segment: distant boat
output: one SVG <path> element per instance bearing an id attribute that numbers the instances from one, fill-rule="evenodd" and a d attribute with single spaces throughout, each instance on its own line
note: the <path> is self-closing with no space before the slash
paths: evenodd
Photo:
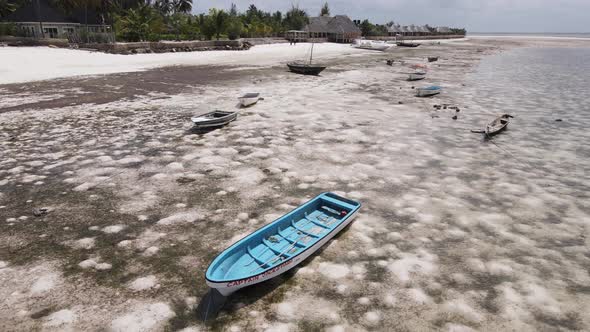
<path id="1" fill-rule="evenodd" d="M 290 71 L 296 73 L 306 75 L 317 75 L 328 67 L 324 66 L 318 65 L 313 65 L 312 62 L 313 54 L 313 50 L 314 44 L 312 43 L 310 56 L 309 63 L 297 62 L 288 63 L 287 65 Z"/>
<path id="2" fill-rule="evenodd" d="M 395 44 L 399 47 L 410 47 L 414 48 L 419 46 L 421 45 L 420 43 L 406 42 L 400 41 L 402 42 L 398 42 Z"/>
<path id="3" fill-rule="evenodd" d="M 438 61 L 439 57 L 428 57 L 428 61 L 430 62 L 434 62 Z"/>
<path id="4" fill-rule="evenodd" d="M 292 72 L 305 75 L 319 75 L 322 71 L 326 69 L 326 66 L 322 66 L 300 63 L 289 63 L 287 65 L 291 72 Z"/>
<path id="5" fill-rule="evenodd" d="M 275 277 L 291 269 L 305 260 L 349 224 L 353 220 L 361 206 L 360 203 L 344 198 L 332 193 L 322 193 L 294 210 L 236 242 L 216 257 L 209 266 L 206 273 L 206 282 L 211 288 L 216 289 L 222 296 L 227 296 L 240 289 Z"/>
<path id="6" fill-rule="evenodd" d="M 416 91 L 416 96 L 419 97 L 425 97 L 432 96 L 438 94 L 442 91 L 442 88 L 439 86 L 428 86 L 430 87 L 417 88 Z"/>
<path id="7" fill-rule="evenodd" d="M 366 40 L 357 39 L 355 42 L 354 47 L 361 49 L 373 50 L 380 51 L 384 51 L 390 48 L 392 45 L 385 43 L 387 42 L 381 41 Z"/>
<path id="8" fill-rule="evenodd" d="M 257 103 L 261 98 L 259 97 L 261 93 L 248 93 L 238 98 L 241 106 L 244 107 L 248 107 L 252 105 Z"/>
<path id="9" fill-rule="evenodd" d="M 197 129 L 211 128 L 224 126 L 232 121 L 236 120 L 237 116 L 237 112 L 229 112 L 216 110 L 212 112 L 193 117 L 191 119 Z"/>
<path id="10" fill-rule="evenodd" d="M 508 114 L 502 114 L 487 125 L 484 132 L 487 136 L 491 136 L 495 135 L 499 133 L 507 128 L 509 122 L 509 118 L 510 118 L 514 117 Z"/>
<path id="11" fill-rule="evenodd" d="M 409 73 L 408 74 L 408 81 L 412 81 L 421 80 L 425 78 L 426 76 L 426 72 L 420 71 L 415 71 L 417 72 Z"/>

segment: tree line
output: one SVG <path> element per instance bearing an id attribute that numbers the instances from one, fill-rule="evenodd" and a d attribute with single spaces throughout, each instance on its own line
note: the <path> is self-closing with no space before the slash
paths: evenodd
<path id="1" fill-rule="evenodd" d="M 280 11 L 272 12 L 267 12 L 258 8 L 252 4 L 244 12 L 240 12 L 234 3 L 227 9 L 210 8 L 208 14 L 191 15 L 193 0 L 49 0 L 52 4 L 68 13 L 78 10 L 90 10 L 97 13 L 103 17 L 106 24 L 112 25 L 119 41 L 185 40 L 223 38 L 235 39 L 243 37 L 263 37 L 278 36 L 288 30 L 301 30 L 309 21 L 309 17 L 306 11 L 294 5 L 284 13 Z M 0 18 L 9 14 L 13 11 L 33 0 L 0 0 Z M 326 2 L 321 12 L 330 11 Z"/>
<path id="2" fill-rule="evenodd" d="M 191 13 L 193 5 L 193 0 L 48 0 L 55 6 L 67 13 L 82 10 L 90 11 L 100 14 L 106 24 L 112 25 L 117 41 L 136 41 L 218 39 L 224 38 L 233 39 L 248 37 L 264 37 L 279 36 L 289 30 L 302 30 L 309 21 L 309 16 L 307 12 L 296 5 L 292 5 L 290 9 L 284 13 L 280 11 L 270 12 L 259 9 L 252 4 L 243 12 L 239 11 L 236 5 L 232 4 L 228 9 L 211 8 L 208 13 L 195 15 Z M 388 34 L 388 28 L 394 23 L 380 24 L 374 24 L 367 20 L 363 20 L 359 25 L 363 36 L 383 36 Z M 0 18 L 8 15 L 19 7 L 36 0 L 0 0 Z M 329 16 L 330 10 L 328 3 L 324 3 L 319 14 Z M 451 29 L 452 34 L 465 34 L 465 29 Z M 427 26 L 431 33 L 435 34 L 437 29 Z"/>

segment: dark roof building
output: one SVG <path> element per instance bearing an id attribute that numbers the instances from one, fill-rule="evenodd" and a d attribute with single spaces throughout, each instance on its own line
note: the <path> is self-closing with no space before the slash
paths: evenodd
<path id="1" fill-rule="evenodd" d="M 308 24 L 304 29 L 309 33 L 309 37 L 313 39 L 325 39 L 331 42 L 341 42 L 346 43 L 351 42 L 361 36 L 361 31 L 349 17 L 345 15 L 337 15 L 333 17 L 327 16 L 311 17 Z"/>

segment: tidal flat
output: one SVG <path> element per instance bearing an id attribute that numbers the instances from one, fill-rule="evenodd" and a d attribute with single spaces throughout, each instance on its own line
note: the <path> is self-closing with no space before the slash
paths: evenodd
<path id="1" fill-rule="evenodd" d="M 316 44 L 314 60 L 329 66 L 318 78 L 288 73 L 285 62 L 305 56 L 310 44 L 258 46 L 243 52 L 223 52 L 125 56 L 94 54 L 87 61 L 103 60 L 92 68 L 81 55 L 77 69 L 60 70 L 58 65 L 22 79 L 5 63 L 6 80 L 0 90 L 0 330 L 225 331 L 355 331 L 590 330 L 590 151 L 587 145 L 590 116 L 588 84 L 588 64 L 571 62 L 588 56 L 590 42 L 582 40 L 472 38 L 441 43 L 425 43 L 417 49 L 393 48 L 386 52 L 355 50 L 348 45 Z M 354 223 L 303 264 L 276 279 L 234 293 L 215 322 L 199 323 L 194 309 L 207 291 L 204 274 L 210 261 L 227 246 L 326 190 L 361 202 L 363 207 Z M 237 97 L 246 92 L 260 92 L 264 100 L 239 112 L 238 120 L 208 133 L 195 132 L 189 117 L 214 110 L 237 110 Z M 515 115 L 507 131 L 489 141 L 474 133 L 501 112 Z M 428 64 L 428 75 L 424 81 L 406 82 L 408 64 Z M 431 98 L 414 98 L 414 88 L 433 84 L 443 86 L 443 93 Z M 35 48 L 51 60 L 57 49 Z M 27 49 L 2 48 L 13 57 Z M 65 59 L 77 51 L 68 51 L 55 57 Z M 439 56 L 439 62 L 427 63 L 427 56 Z"/>

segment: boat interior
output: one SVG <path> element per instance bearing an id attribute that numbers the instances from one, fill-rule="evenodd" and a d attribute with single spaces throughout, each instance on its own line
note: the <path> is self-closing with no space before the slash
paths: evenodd
<path id="1" fill-rule="evenodd" d="M 360 207 L 359 203 L 346 199 L 330 193 L 324 193 L 314 199 L 277 220 L 253 233 L 226 250 L 212 263 L 207 272 L 207 279 L 214 281 L 225 281 L 241 279 L 256 275 L 279 265 L 283 262 L 301 253 L 315 244 L 335 229 Z"/>

